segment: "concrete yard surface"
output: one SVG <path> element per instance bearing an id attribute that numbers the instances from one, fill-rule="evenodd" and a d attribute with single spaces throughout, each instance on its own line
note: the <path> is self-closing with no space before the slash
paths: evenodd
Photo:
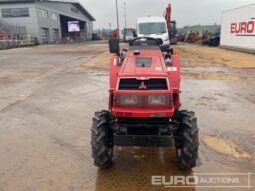
<path id="1" fill-rule="evenodd" d="M 90 142 L 90 130 L 94 111 L 108 108 L 108 76 L 109 60 L 108 45 L 102 41 L 97 43 L 85 43 L 65 45 L 52 45 L 22 48 L 0 51 L 0 191 L 83 191 L 92 190 L 101 191 L 108 190 L 115 191 L 122 190 L 126 191 L 137 190 L 170 190 L 162 185 L 156 186 L 151 185 L 151 178 L 155 175 L 170 177 L 176 175 L 196 175 L 196 173 L 255 173 L 255 116 L 255 55 L 221 49 L 185 44 L 174 46 L 176 52 L 181 55 L 182 67 L 182 108 L 195 111 L 198 118 L 198 123 L 200 131 L 200 142 L 198 166 L 191 171 L 181 171 L 176 168 L 175 148 L 135 148 L 115 147 L 112 169 L 100 170 L 93 165 Z M 186 187 L 182 188 L 171 188 L 171 190 L 194 191 L 206 190 L 210 191 L 227 190 L 236 191 L 249 189 L 247 187 L 233 188 L 211 188 Z M 255 185 L 255 175 L 250 175 L 250 187 Z M 242 175 L 241 181 L 246 181 L 247 177 Z M 254 186 L 250 190 L 255 190 Z"/>

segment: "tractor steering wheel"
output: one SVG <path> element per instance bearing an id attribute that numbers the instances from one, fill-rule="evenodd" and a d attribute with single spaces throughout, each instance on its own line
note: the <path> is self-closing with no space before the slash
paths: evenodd
<path id="1" fill-rule="evenodd" d="M 142 45 L 149 46 L 160 46 L 162 43 L 157 39 L 149 37 L 138 37 L 140 38 L 136 38 L 131 41 L 130 40 L 129 46 L 144 46 Z"/>

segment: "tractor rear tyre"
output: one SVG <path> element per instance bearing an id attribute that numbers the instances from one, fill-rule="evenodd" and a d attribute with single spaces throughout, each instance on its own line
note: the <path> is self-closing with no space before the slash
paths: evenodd
<path id="1" fill-rule="evenodd" d="M 110 115 L 109 111 L 99 111 L 101 112 L 96 112 L 94 118 L 93 117 L 93 122 L 91 130 L 91 138 L 92 152 L 92 156 L 94 159 L 94 163 L 97 167 L 102 168 L 106 168 L 110 167 L 112 163 L 113 151 L 113 147 L 111 143 L 111 142 L 113 135 L 109 125 Z"/>
<path id="2" fill-rule="evenodd" d="M 180 111 L 176 114 L 176 118 L 178 125 L 178 130 L 176 136 L 175 145 L 176 143 L 176 149 L 177 165 L 179 169 L 184 170 L 190 170 L 194 167 L 196 166 L 196 162 L 198 158 L 199 137 L 198 133 L 200 131 L 199 130 L 197 126 L 197 119 L 195 116 L 194 112 L 191 112 L 183 110 L 185 111 Z"/>

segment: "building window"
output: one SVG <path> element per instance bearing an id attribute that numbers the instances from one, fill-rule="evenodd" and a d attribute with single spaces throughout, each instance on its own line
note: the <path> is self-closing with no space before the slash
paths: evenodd
<path id="1" fill-rule="evenodd" d="M 53 12 L 50 13 L 50 18 L 55 21 L 58 21 L 58 14 Z"/>
<path id="2" fill-rule="evenodd" d="M 90 39 L 92 35 L 92 26 L 91 22 L 87 22 L 87 38 Z"/>
<path id="3" fill-rule="evenodd" d="M 49 28 L 41 28 L 41 32 L 42 42 L 44 43 L 48 43 L 49 41 Z"/>
<path id="4" fill-rule="evenodd" d="M 4 9 L 1 9 L 2 13 L 2 17 L 5 18 L 20 17 L 29 17 L 29 8 L 8 8 Z"/>
<path id="5" fill-rule="evenodd" d="M 54 42 L 58 42 L 60 37 L 60 34 L 59 29 L 53 29 L 53 38 Z"/>
<path id="6" fill-rule="evenodd" d="M 39 17 L 43 18 L 48 19 L 48 11 L 47 10 L 39 9 L 38 8 L 38 13 Z"/>

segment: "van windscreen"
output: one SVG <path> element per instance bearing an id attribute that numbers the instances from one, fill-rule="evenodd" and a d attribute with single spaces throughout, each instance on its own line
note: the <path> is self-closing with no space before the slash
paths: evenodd
<path id="1" fill-rule="evenodd" d="M 162 34 L 167 32 L 166 29 L 166 24 L 163 22 L 153 22 L 151 23 L 142 23 L 138 24 L 139 29 L 139 33 L 142 34 L 148 35 L 149 34 Z"/>

